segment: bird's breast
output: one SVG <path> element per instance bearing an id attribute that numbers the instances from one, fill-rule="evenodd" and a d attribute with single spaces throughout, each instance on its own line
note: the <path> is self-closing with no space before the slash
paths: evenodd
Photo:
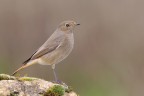
<path id="1" fill-rule="evenodd" d="M 57 48 L 52 52 L 48 54 L 47 54 L 44 56 L 40 58 L 40 62 L 42 62 L 39 64 L 50 65 L 57 64 L 58 63 L 67 57 L 71 52 L 73 48 L 74 44 L 74 40 L 73 33 L 72 35 L 64 36 L 66 37 L 62 40 L 64 41 L 61 41 L 61 42 L 58 48 Z"/>

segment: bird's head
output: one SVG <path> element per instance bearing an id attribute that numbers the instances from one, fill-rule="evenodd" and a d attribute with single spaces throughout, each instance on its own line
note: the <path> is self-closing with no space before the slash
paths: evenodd
<path id="1" fill-rule="evenodd" d="M 61 23 L 58 27 L 61 31 L 66 32 L 71 32 L 74 28 L 74 27 L 79 25 L 81 24 L 74 22 L 76 21 L 68 20 L 70 21 L 65 21 Z"/>

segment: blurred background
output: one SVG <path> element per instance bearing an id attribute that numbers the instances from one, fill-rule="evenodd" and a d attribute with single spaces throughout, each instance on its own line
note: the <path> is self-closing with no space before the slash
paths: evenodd
<path id="1" fill-rule="evenodd" d="M 61 22 L 65 20 L 73 19 L 82 25 L 76 28 L 75 29 L 75 46 L 73 51 L 69 57 L 56 66 L 57 73 L 60 80 L 73 87 L 74 91 L 75 91 L 81 96 L 144 96 L 144 10 L 144 0 L 0 0 L 0 73 L 5 73 L 10 74 L 16 69 L 21 66 L 21 63 L 30 57 L 34 51 L 38 49 L 47 39 L 54 31 Z M 20 72 L 21 76 L 26 75 L 41 78 L 52 81 L 54 80 L 52 70 L 50 66 L 34 65 Z"/>

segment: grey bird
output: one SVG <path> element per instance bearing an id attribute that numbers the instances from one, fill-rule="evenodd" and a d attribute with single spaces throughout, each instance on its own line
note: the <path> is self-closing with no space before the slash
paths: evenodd
<path id="1" fill-rule="evenodd" d="M 61 23 L 55 31 L 50 37 L 36 52 L 28 59 L 23 63 L 23 66 L 16 70 L 12 75 L 14 75 L 19 71 L 22 69 L 23 69 L 31 65 L 36 64 L 47 65 L 51 65 L 54 73 L 55 80 L 57 83 L 58 79 L 55 71 L 55 64 L 57 64 L 68 56 L 71 52 L 73 48 L 74 44 L 74 38 L 73 34 L 75 26 L 79 25 L 81 25 L 75 22 L 76 21 L 68 20 L 70 21 L 65 21 Z"/>

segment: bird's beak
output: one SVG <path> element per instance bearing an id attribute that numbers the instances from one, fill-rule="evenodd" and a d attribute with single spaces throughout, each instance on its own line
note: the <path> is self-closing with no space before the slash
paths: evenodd
<path id="1" fill-rule="evenodd" d="M 81 24 L 77 23 L 76 26 L 80 25 Z"/>

